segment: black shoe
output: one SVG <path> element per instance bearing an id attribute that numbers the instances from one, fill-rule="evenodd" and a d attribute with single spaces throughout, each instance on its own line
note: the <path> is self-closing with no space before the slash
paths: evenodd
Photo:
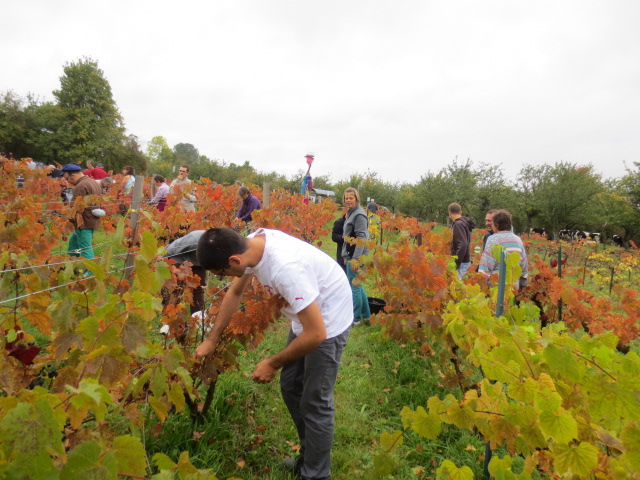
<path id="1" fill-rule="evenodd" d="M 303 462 L 302 457 L 293 458 L 289 457 L 286 457 L 283 462 L 286 469 L 290 471 L 295 475 L 299 477 L 301 473 L 301 469 Z"/>

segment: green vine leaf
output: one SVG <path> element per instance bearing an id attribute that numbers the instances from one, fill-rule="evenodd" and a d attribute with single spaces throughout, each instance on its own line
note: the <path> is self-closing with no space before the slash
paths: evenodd
<path id="1" fill-rule="evenodd" d="M 552 454 L 557 472 L 563 474 L 574 474 L 581 478 L 585 478 L 589 476 L 592 471 L 598 466 L 598 456 L 599 450 L 594 446 L 586 442 L 582 442 L 577 446 L 572 446 L 560 444 L 555 446 L 552 451 Z"/>
<path id="2" fill-rule="evenodd" d="M 624 427 L 621 433 L 621 439 L 627 451 L 623 454 L 622 458 L 630 464 L 635 470 L 640 472 L 640 425 L 637 423 L 630 423 Z"/>
<path id="3" fill-rule="evenodd" d="M 70 452 L 67 462 L 60 473 L 60 480 L 78 480 L 115 478 L 117 474 L 117 466 L 115 456 L 113 452 L 107 452 L 103 454 L 102 450 L 96 441 L 88 441 L 80 444 Z"/>
<path id="4" fill-rule="evenodd" d="M 420 436 L 431 439 L 435 439 L 440 434 L 441 428 L 441 422 L 436 412 L 427 413 L 423 406 L 418 406 L 412 419 L 411 428 Z"/>
<path id="5" fill-rule="evenodd" d="M 44 399 L 38 399 L 34 404 L 20 403 L 6 413 L 0 422 L 0 451 L 2 460 L 10 462 L 10 469 L 14 474 L 15 478 L 30 478 L 36 480 L 48 480 L 55 467 L 54 462 L 56 456 L 64 456 L 64 451 L 60 433 L 62 426 L 57 419 L 52 406 Z"/>
<path id="6" fill-rule="evenodd" d="M 464 466 L 459 468 L 452 462 L 448 460 L 444 460 L 436 472 L 436 476 L 437 480 L 474 480 L 474 475 L 472 471 L 468 466 Z"/>
<path id="7" fill-rule="evenodd" d="M 142 477 L 146 475 L 146 453 L 140 439 L 129 435 L 114 438 L 113 446 L 116 456 L 118 473 L 134 475 Z"/>
<path id="8" fill-rule="evenodd" d="M 380 445 L 383 451 L 392 453 L 396 451 L 398 447 L 403 444 L 403 431 L 396 430 L 390 434 L 386 432 L 382 432 L 380 439 Z"/>

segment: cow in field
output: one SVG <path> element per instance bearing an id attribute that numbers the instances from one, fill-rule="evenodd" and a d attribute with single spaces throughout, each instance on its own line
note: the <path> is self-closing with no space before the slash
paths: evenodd
<path id="1" fill-rule="evenodd" d="M 613 244 L 620 247 L 623 247 L 624 243 L 622 237 L 618 235 L 613 235 L 612 238 Z"/>
<path id="2" fill-rule="evenodd" d="M 564 230 L 560 230 L 558 236 L 559 240 L 571 241 L 573 238 L 574 231 L 573 230 L 563 229 Z"/>

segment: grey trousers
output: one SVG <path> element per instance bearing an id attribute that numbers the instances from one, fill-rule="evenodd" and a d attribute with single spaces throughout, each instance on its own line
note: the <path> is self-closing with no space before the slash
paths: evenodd
<path id="1" fill-rule="evenodd" d="M 282 394 L 298 432 L 300 441 L 301 473 L 303 479 L 325 480 L 330 478 L 330 455 L 334 432 L 334 410 L 333 393 L 342 354 L 349 332 L 349 328 L 337 336 L 323 341 L 316 349 L 300 359 L 283 367 L 280 377 L 280 382 Z M 286 345 L 296 338 L 291 330 Z"/>

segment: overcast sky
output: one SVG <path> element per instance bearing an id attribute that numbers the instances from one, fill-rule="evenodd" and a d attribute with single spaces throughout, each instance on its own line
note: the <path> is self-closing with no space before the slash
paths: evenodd
<path id="1" fill-rule="evenodd" d="M 334 182 L 354 172 L 376 171 L 383 180 L 416 182 L 427 171 L 436 172 L 455 159 L 502 166 L 507 177 L 514 178 L 522 165 L 564 162 L 593 165 L 605 177 L 619 177 L 640 158 L 640 3 L 636 0 L 499 1 L 363 0 L 244 0 L 170 1 L 4 0 L 2 7 L 5 28 L 0 45 L 0 91 L 11 90 L 23 96 L 30 92 L 51 101 L 65 64 L 86 56 L 100 63 L 129 132 L 139 137 L 143 146 L 154 136 L 164 136 L 170 145 L 189 142 L 207 157 L 241 164 L 247 160 L 259 170 L 293 174 L 306 167 L 304 154 L 316 153 L 311 175 L 330 175 Z"/>

